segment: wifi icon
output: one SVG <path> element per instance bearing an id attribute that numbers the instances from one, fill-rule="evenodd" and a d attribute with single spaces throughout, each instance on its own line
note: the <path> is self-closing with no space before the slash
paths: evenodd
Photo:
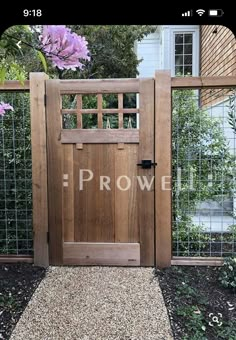
<path id="1" fill-rule="evenodd" d="M 205 10 L 203 9 L 200 9 L 196 10 L 196 13 L 200 16 L 202 16 L 205 12 Z"/>

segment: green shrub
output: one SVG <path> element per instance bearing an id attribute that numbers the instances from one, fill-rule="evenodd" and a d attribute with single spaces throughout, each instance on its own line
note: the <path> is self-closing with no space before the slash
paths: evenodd
<path id="1" fill-rule="evenodd" d="M 173 252 L 179 255 L 189 256 L 200 255 L 201 251 L 205 249 L 209 240 L 209 235 L 204 232 L 203 226 L 195 225 L 192 221 L 190 217 L 186 216 L 185 215 L 184 219 L 176 223 L 173 227 Z"/>
<path id="2" fill-rule="evenodd" d="M 180 307 L 176 310 L 176 314 L 180 317 L 181 317 L 185 319 L 185 325 L 188 335 L 185 336 L 181 339 L 186 340 L 190 340 L 188 339 L 195 340 L 205 340 L 207 339 L 205 335 L 206 327 L 206 322 L 204 321 L 204 317 L 203 313 L 199 310 L 198 306 L 182 306 L 184 307 Z"/>
<path id="3" fill-rule="evenodd" d="M 223 287 L 232 289 L 235 293 L 236 289 L 236 257 L 229 257 L 224 260 L 224 262 L 223 266 L 220 270 L 220 274 L 219 279 Z"/>
<path id="4" fill-rule="evenodd" d="M 221 339 L 234 340 L 236 339 L 236 322 L 234 321 L 229 321 L 228 323 L 224 324 L 224 327 L 220 327 L 216 328 L 217 334 L 217 339 Z"/>
<path id="5" fill-rule="evenodd" d="M 227 237 L 228 241 L 232 242 L 236 242 L 236 226 L 234 223 L 232 226 L 231 224 L 228 228 L 229 233 L 227 233 Z"/>

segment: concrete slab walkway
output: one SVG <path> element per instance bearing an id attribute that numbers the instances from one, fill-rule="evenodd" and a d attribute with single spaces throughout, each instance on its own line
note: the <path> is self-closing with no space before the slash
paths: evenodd
<path id="1" fill-rule="evenodd" d="M 167 313 L 157 279 L 153 279 L 152 268 L 127 268 L 105 267 L 50 267 L 46 276 L 37 289 L 12 334 L 11 340 L 27 340 L 31 339 L 44 340 L 62 340 L 66 339 L 83 340 L 151 340 L 173 339 Z"/>

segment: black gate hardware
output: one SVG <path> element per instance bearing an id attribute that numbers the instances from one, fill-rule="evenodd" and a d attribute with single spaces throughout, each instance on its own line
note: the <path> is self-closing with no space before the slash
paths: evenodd
<path id="1" fill-rule="evenodd" d="M 158 164 L 154 162 L 153 162 L 150 160 L 142 160 L 141 162 L 143 163 L 138 163 L 137 165 L 142 167 L 144 169 L 151 169 L 152 166 L 156 167 L 155 166 Z"/>

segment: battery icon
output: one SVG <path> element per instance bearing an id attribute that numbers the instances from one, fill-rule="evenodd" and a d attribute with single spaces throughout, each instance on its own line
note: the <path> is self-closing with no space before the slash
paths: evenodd
<path id="1" fill-rule="evenodd" d="M 210 9 L 209 12 L 209 16 L 214 17 L 219 17 L 223 16 L 224 13 L 222 9 Z"/>

